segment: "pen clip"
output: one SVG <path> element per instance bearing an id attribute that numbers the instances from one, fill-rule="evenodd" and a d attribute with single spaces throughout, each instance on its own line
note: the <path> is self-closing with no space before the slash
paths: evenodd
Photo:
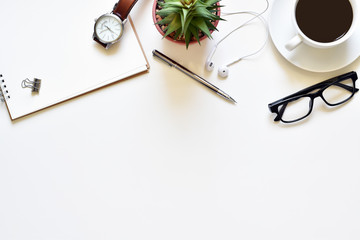
<path id="1" fill-rule="evenodd" d="M 171 67 L 172 67 L 176 64 L 173 62 L 174 61 L 170 59 L 166 56 L 157 50 L 155 49 L 152 51 L 153 55 L 154 56 L 158 58 L 167 64 Z"/>

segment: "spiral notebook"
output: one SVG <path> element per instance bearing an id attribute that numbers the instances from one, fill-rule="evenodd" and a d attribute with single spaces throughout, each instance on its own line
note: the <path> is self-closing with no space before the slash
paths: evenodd
<path id="1" fill-rule="evenodd" d="M 92 40 L 94 19 L 102 14 L 111 11 L 115 1 L 74 0 L 52 1 L 42 0 L 32 1 L 22 0 L 0 1 L 0 33 L 1 37 L 0 52 L 0 98 L 6 104 L 0 104 L 0 110 L 2 110 L 1 105 L 5 105 L 12 120 L 14 120 L 92 91 L 123 79 L 148 71 L 149 65 L 130 16 L 125 26 L 124 33 L 120 41 L 107 50 Z M 41 79 L 41 88 L 37 91 L 21 86 L 26 79 L 31 82 L 35 79 Z"/>

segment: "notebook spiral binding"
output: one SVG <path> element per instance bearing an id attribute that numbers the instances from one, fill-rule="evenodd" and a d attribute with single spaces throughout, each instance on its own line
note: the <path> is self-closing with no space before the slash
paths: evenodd
<path id="1" fill-rule="evenodd" d="M 10 95 L 5 82 L 5 79 L 4 79 L 2 74 L 0 74 L 0 100 L 1 102 L 5 102 L 6 100 L 10 99 Z"/>

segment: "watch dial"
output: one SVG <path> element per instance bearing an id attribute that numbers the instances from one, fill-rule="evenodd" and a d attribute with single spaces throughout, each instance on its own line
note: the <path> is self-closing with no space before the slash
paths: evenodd
<path id="1" fill-rule="evenodd" d="M 95 31 L 97 36 L 99 40 L 105 43 L 109 43 L 118 40 L 122 34 L 123 28 L 121 20 L 116 18 L 116 17 L 109 15 L 105 15 L 100 17 L 97 21 L 95 25 Z"/>

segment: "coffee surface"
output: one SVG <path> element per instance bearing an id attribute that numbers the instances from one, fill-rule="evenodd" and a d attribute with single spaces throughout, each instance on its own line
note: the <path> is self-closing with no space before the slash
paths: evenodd
<path id="1" fill-rule="evenodd" d="M 351 4 L 348 0 L 299 0 L 296 7 L 296 20 L 299 27 L 304 34 L 311 39 L 318 42 L 327 43 L 337 40 L 344 36 L 350 28 L 353 20 L 353 12 Z"/>

